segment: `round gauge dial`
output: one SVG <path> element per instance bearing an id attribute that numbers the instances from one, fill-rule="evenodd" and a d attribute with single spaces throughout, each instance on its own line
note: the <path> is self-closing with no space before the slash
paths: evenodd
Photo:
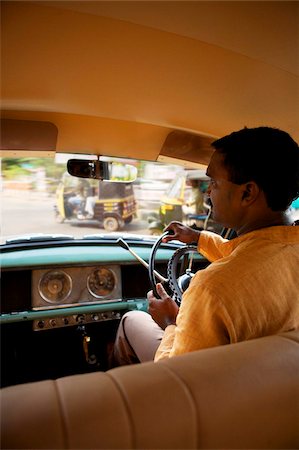
<path id="1" fill-rule="evenodd" d="M 105 297 L 112 293 L 115 287 L 116 281 L 114 273 L 110 269 L 104 268 L 97 268 L 90 274 L 87 280 L 87 286 L 89 291 L 94 297 L 98 298 Z"/>
<path id="2" fill-rule="evenodd" d="M 52 303 L 58 303 L 63 301 L 70 295 L 72 287 L 72 281 L 69 275 L 62 271 L 57 271 L 53 270 L 44 274 L 40 280 L 38 289 L 41 296 L 45 301 Z"/>

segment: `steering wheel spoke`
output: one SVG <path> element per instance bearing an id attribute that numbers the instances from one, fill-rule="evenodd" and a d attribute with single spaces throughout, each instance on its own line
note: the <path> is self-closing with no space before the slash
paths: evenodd
<path id="1" fill-rule="evenodd" d="M 173 293 L 173 298 L 179 306 L 181 304 L 183 292 L 186 290 L 194 274 L 189 263 L 193 258 L 193 254 L 197 252 L 197 246 L 184 246 L 175 251 L 168 263 L 167 274 L 169 282 L 169 286 Z M 192 259 L 189 260 L 190 254 Z"/>
<path id="2" fill-rule="evenodd" d="M 169 294 L 170 294 L 179 306 L 181 302 L 183 291 L 186 290 L 191 280 L 194 275 L 191 270 L 190 256 L 197 252 L 197 247 L 188 245 L 180 248 L 174 252 L 168 263 L 167 274 L 168 279 L 165 287 Z M 160 298 L 156 290 L 156 272 L 154 268 L 155 263 L 156 253 L 164 237 L 170 233 L 164 232 L 157 240 L 152 248 L 149 260 L 149 265 L 148 269 L 149 273 L 149 277 L 153 292 L 156 298 Z"/>

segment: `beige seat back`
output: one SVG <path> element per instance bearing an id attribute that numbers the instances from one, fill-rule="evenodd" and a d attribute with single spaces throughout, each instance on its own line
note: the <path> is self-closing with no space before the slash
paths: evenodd
<path id="1" fill-rule="evenodd" d="M 2 421 L 1 425 L 2 448 L 9 449 L 134 449 L 249 448 L 299 448 L 299 332 L 290 333 L 199 351 L 157 363 L 148 363 L 114 369 L 105 373 L 95 373 L 15 386 L 2 389 Z"/>

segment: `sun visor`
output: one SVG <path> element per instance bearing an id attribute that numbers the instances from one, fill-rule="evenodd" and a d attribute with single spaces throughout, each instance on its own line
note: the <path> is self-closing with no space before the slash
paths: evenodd
<path id="1" fill-rule="evenodd" d="M 208 165 L 212 154 L 214 150 L 211 146 L 211 143 L 217 138 L 215 137 L 199 135 L 180 130 L 176 130 L 169 133 L 163 145 L 157 161 L 164 162 L 170 162 L 179 164 L 188 167 L 195 167 L 202 168 Z"/>
<path id="2" fill-rule="evenodd" d="M 11 119 L 1 119 L 1 136 L 0 145 L 2 151 L 19 151 L 25 150 L 35 152 L 55 152 L 57 141 L 58 129 L 53 123 L 40 121 L 19 120 Z"/>

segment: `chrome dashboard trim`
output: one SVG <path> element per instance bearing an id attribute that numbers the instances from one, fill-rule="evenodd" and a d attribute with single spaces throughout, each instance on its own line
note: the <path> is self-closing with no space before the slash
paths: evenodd
<path id="1" fill-rule="evenodd" d="M 32 280 L 31 303 L 32 310 L 53 308 L 55 303 L 55 308 L 63 307 L 67 307 L 75 305 L 112 302 L 121 301 L 122 297 L 122 285 L 120 265 L 114 264 L 94 264 L 89 266 L 79 267 L 65 266 L 53 267 L 50 269 L 40 269 L 32 270 Z M 55 270 L 62 272 L 71 278 L 72 289 L 68 297 L 63 301 L 58 302 L 53 302 L 49 305 L 50 302 L 44 299 L 39 288 L 41 279 L 47 275 L 47 273 L 55 272 Z M 100 298 L 93 295 L 88 287 L 89 276 L 96 271 L 105 269 L 114 275 L 114 285 L 110 292 Z"/>
<path id="2" fill-rule="evenodd" d="M 101 312 L 117 310 L 147 310 L 147 300 L 144 298 L 135 298 L 135 299 L 118 302 L 102 303 L 103 304 L 96 303 L 89 305 L 85 305 L 57 308 L 48 310 L 30 311 L 24 311 L 1 314 L 0 317 L 0 324 L 9 323 L 31 321 L 47 318 L 51 318 L 81 314 L 89 314 L 95 312 Z"/>

